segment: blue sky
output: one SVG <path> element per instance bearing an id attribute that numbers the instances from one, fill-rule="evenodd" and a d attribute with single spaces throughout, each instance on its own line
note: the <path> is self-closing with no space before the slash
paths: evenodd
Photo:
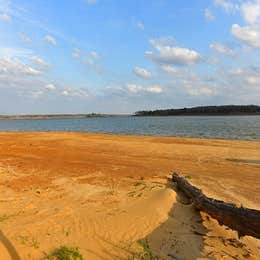
<path id="1" fill-rule="evenodd" d="M 204 105 L 235 104 L 260 104 L 260 0 L 199 0 L 195 1 L 167 0 L 127 0 L 123 1 L 107 0 L 65 0 L 61 1 L 45 0 L 0 0 L 0 114 L 49 113 L 130 113 L 142 109 L 150 109 Z"/>

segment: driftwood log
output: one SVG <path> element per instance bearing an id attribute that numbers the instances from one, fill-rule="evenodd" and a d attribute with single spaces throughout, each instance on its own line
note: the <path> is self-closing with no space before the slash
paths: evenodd
<path id="1" fill-rule="evenodd" d="M 219 224 L 224 225 L 232 229 L 237 231 L 239 237 L 247 235 L 260 239 L 260 210 L 251 209 L 242 207 L 237 207 L 236 205 L 213 199 L 214 198 L 209 198 L 203 194 L 201 190 L 192 185 L 184 178 L 175 173 L 174 172 L 172 179 L 177 184 L 177 188 L 181 190 L 186 196 L 192 200 L 194 205 L 197 209 L 207 213 L 208 214 L 219 222 Z"/>

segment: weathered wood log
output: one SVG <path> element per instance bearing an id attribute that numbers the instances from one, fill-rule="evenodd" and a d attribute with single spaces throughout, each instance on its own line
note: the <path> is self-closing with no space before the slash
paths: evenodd
<path id="1" fill-rule="evenodd" d="M 181 190 L 185 195 L 193 201 L 195 207 L 199 210 L 205 212 L 215 219 L 220 223 L 218 224 L 224 225 L 232 229 L 237 231 L 239 237 L 247 235 L 260 239 L 260 210 L 252 209 L 241 207 L 237 207 L 236 205 L 211 198 L 209 198 L 203 194 L 201 190 L 192 185 L 184 178 L 175 173 L 174 172 L 172 180 L 177 183 L 177 188 Z"/>

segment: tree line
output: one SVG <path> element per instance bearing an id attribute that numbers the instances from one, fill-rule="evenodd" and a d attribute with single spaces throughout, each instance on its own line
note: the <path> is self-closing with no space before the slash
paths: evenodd
<path id="1" fill-rule="evenodd" d="M 174 109 L 152 110 L 154 111 L 138 111 L 133 115 L 138 116 L 168 116 L 189 115 L 260 115 L 260 106 L 254 105 L 226 105 L 222 106 L 201 106 L 188 108 Z"/>

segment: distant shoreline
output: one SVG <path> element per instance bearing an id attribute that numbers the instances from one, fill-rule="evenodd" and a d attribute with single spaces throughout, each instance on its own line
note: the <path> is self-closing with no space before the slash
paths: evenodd
<path id="1" fill-rule="evenodd" d="M 49 114 L 43 115 L 39 114 L 37 115 L 0 115 L 0 120 L 7 120 L 26 119 L 62 119 L 81 118 L 98 118 L 117 117 L 128 117 L 132 115 L 125 115 L 107 114 Z"/>
<path id="2" fill-rule="evenodd" d="M 72 114 L 64 115 L 10 115 L 4 116 L 6 115 L 0 115 L 0 120 L 23 120 L 28 119 L 32 120 L 43 119 L 68 119 L 95 118 L 105 118 L 126 117 L 188 117 L 213 116 L 211 117 L 223 116 L 227 117 L 232 116 L 260 116 L 260 113 L 240 113 L 242 114 L 236 113 L 238 114 L 189 114 L 169 115 L 137 115 L 139 116 L 133 115 L 82 115 L 70 115 Z"/>
<path id="3" fill-rule="evenodd" d="M 97 115 L 93 116 L 87 115 L 69 115 L 71 114 L 65 115 L 12 115 L 10 116 L 0 115 L 0 120 L 24 120 L 28 119 L 32 120 L 43 119 L 71 119 L 92 118 L 105 118 L 126 117 L 196 117 L 205 116 L 205 117 L 209 116 L 213 117 L 222 116 L 228 117 L 235 116 L 260 116 L 260 113 L 240 113 L 242 114 L 236 113 L 238 114 L 189 114 L 169 115 L 138 115 L 140 116 L 132 115 Z"/>
<path id="4" fill-rule="evenodd" d="M 260 116 L 260 106 L 254 105 L 224 105 L 222 106 L 204 106 L 187 108 L 175 109 L 165 109 L 149 111 L 138 111 L 133 114 L 100 114 L 96 113 L 84 114 L 45 114 L 11 115 L 0 115 L 0 120 L 3 119 L 9 120 L 18 119 L 58 119 L 69 118 L 67 119 L 76 118 L 96 118 L 119 117 L 158 117 L 181 116 Z"/>

